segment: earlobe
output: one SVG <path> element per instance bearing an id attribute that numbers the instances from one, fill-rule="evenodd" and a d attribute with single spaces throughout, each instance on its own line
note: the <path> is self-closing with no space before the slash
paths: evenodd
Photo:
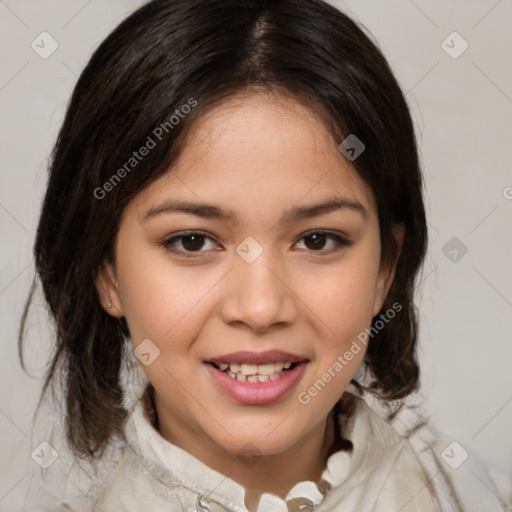
<path id="1" fill-rule="evenodd" d="M 396 267 L 401 253 L 405 232 L 404 224 L 395 224 L 392 229 L 397 249 L 394 261 L 389 264 L 384 266 L 382 264 L 380 269 L 377 283 L 374 303 L 373 316 L 376 316 L 382 308 L 395 276 Z"/>
<path id="2" fill-rule="evenodd" d="M 113 265 L 109 262 L 105 261 L 97 269 L 94 276 L 95 284 L 102 307 L 108 314 L 114 317 L 119 318 L 124 315 L 119 295 L 119 287 L 115 271 Z"/>

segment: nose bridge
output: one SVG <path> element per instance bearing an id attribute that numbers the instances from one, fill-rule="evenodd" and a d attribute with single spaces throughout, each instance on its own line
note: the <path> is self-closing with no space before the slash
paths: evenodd
<path id="1" fill-rule="evenodd" d="M 292 322 L 296 315 L 295 304 L 292 291 L 282 281 L 279 271 L 282 267 L 278 263 L 274 254 L 269 250 L 263 250 L 262 246 L 255 244 L 252 239 L 237 246 L 237 254 L 234 259 L 234 267 L 230 274 L 229 291 L 223 306 L 223 317 L 226 322 L 242 322 L 259 331 L 264 330 L 276 323 L 287 323 Z"/>

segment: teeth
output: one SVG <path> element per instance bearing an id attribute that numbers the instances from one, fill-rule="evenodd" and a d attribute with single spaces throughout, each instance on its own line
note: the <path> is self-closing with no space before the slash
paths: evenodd
<path id="1" fill-rule="evenodd" d="M 275 365 L 271 363 L 271 364 L 258 365 L 257 369 L 257 373 L 262 376 L 268 376 L 275 372 L 276 370 L 276 365 Z"/>
<path id="2" fill-rule="evenodd" d="M 251 375 L 247 376 L 240 373 L 235 374 L 227 370 L 225 373 L 232 378 L 239 381 L 244 382 L 252 383 L 263 382 L 268 382 L 276 380 L 284 375 L 284 372 L 282 371 L 268 375 Z"/>
<path id="3" fill-rule="evenodd" d="M 240 365 L 240 372 L 244 375 L 246 376 L 251 375 L 256 375 L 258 372 L 258 366 L 253 364 L 244 364 Z"/>
<path id="4" fill-rule="evenodd" d="M 275 380 L 279 378 L 283 375 L 283 369 L 286 370 L 290 368 L 292 364 L 291 362 L 278 362 L 258 365 L 246 363 L 221 363 L 218 365 L 219 369 L 231 377 L 243 382 L 249 382 L 253 383 L 258 382 L 267 382 Z"/>
<path id="5" fill-rule="evenodd" d="M 229 366 L 226 362 L 219 366 L 221 371 L 225 371 L 228 367 L 231 372 L 236 374 L 240 373 L 245 376 L 256 375 L 263 375 L 267 376 L 276 373 L 280 372 L 283 368 L 287 369 L 291 367 L 292 362 L 283 363 L 279 362 L 277 363 L 272 363 L 259 365 L 242 363 L 244 364 L 233 363 L 229 363 Z"/>

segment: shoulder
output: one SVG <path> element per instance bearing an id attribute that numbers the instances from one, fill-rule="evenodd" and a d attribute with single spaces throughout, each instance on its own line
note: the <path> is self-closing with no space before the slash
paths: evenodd
<path id="1" fill-rule="evenodd" d="M 355 399 L 355 410 L 352 420 L 344 427 L 351 429 L 352 438 L 362 446 L 366 443 L 368 453 L 364 454 L 367 472 L 375 477 L 379 472 L 383 500 L 385 496 L 402 496 L 409 507 L 415 502 L 422 499 L 432 503 L 435 508 L 409 508 L 412 510 L 430 510 L 475 512 L 483 510 L 490 512 L 504 510 L 504 504 L 479 457 L 465 448 L 459 442 L 448 439 L 435 429 L 423 415 L 418 407 L 409 405 L 404 401 L 389 403 L 381 400 L 370 394 L 351 387 L 350 391 Z M 403 512 L 409 509 L 404 507 Z"/>

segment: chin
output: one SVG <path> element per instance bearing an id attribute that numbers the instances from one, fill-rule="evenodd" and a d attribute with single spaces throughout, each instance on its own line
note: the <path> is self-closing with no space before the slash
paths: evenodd
<path id="1" fill-rule="evenodd" d="M 285 432 L 277 433 L 273 433 L 269 435 L 263 434 L 261 430 L 255 431 L 246 431 L 241 435 L 237 435 L 237 431 L 233 431 L 233 437 L 225 437 L 217 442 L 223 449 L 232 454 L 238 456 L 270 456 L 279 454 L 285 452 L 300 440 L 293 438 Z"/>

